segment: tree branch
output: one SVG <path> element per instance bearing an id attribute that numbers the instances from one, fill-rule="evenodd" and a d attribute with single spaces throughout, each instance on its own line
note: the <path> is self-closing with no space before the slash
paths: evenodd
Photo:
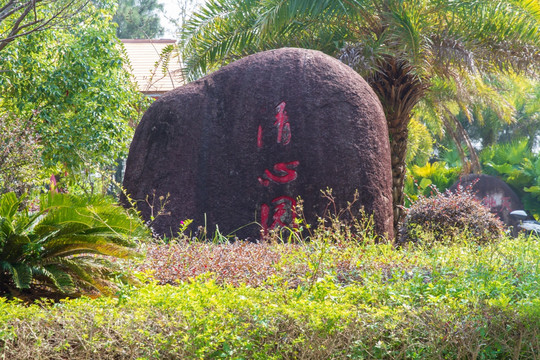
<path id="1" fill-rule="evenodd" d="M 20 37 L 26 36 L 35 32 L 44 30 L 53 26 L 56 24 L 68 19 L 86 6 L 90 0 L 84 0 L 80 6 L 75 6 L 79 0 L 71 0 L 64 6 L 58 9 L 47 19 L 39 19 L 38 12 L 38 5 L 46 0 L 29 0 L 13 9 L 9 9 L 15 4 L 15 0 L 10 0 L 9 3 L 2 7 L 2 11 L 4 11 L 0 18 L 0 24 L 10 16 L 23 9 L 24 10 L 16 19 L 10 30 L 8 30 L 9 34 L 4 38 L 0 40 L 0 51 L 6 47 L 12 41 Z M 23 23 L 33 9 L 34 19 L 27 23 Z M 22 31 L 25 29 L 30 29 L 26 31 Z M 72 11 L 68 10 L 73 7 Z"/>
<path id="2" fill-rule="evenodd" d="M 14 0 L 13 0 L 1 9 L 0 10 L 0 22 L 18 11 L 19 11 L 25 7 L 27 6 L 24 4 L 22 4 L 8 11 L 9 7 L 10 7 L 14 4 Z"/>

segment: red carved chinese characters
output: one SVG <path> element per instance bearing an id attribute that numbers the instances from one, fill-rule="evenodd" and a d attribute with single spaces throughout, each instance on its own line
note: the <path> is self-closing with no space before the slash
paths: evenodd
<path id="1" fill-rule="evenodd" d="M 289 144 L 291 139 L 291 134 L 290 125 L 288 121 L 288 116 L 286 110 L 285 112 L 285 108 L 286 102 L 281 102 L 276 109 L 278 113 L 275 117 L 276 119 L 275 124 L 278 130 L 277 143 L 281 143 L 285 145 Z"/>
<path id="2" fill-rule="evenodd" d="M 259 182 L 264 186 L 269 186 L 270 181 L 280 184 L 284 184 L 293 181 L 297 178 L 297 173 L 295 169 L 299 164 L 299 161 L 291 161 L 293 162 L 282 163 L 278 163 L 274 165 L 274 171 L 280 175 L 275 175 L 271 173 L 267 168 L 265 171 L 263 177 L 258 177 Z"/>
<path id="3" fill-rule="evenodd" d="M 271 205 L 265 204 L 261 204 L 261 225 L 263 229 L 263 233 L 267 234 L 268 230 L 277 227 L 296 226 L 294 222 L 296 215 L 295 209 L 296 203 L 292 197 L 286 196 L 279 196 L 271 201 Z M 297 179 L 297 168 L 300 164 L 298 160 L 288 162 L 279 162 L 273 166 L 273 171 L 265 169 L 264 174 L 258 178 L 259 183 L 265 187 L 269 186 L 271 182 L 278 184 L 287 184 Z M 287 113 L 285 110 L 286 102 L 281 102 L 276 108 L 275 122 L 273 124 L 277 129 L 277 143 L 284 145 L 288 145 L 291 140 L 291 129 Z M 263 128 L 259 124 L 257 136 L 257 148 L 263 148 Z"/>
<path id="4" fill-rule="evenodd" d="M 262 205 L 261 210 L 261 223 L 265 235 L 268 231 L 268 229 L 272 229 L 276 227 L 284 227 L 291 223 L 293 227 L 297 227 L 294 221 L 296 217 L 296 210 L 295 212 L 296 203 L 294 199 L 290 197 L 286 196 L 280 196 L 271 201 L 274 206 L 274 211 L 272 217 L 273 222 L 268 226 L 268 221 L 270 213 L 270 207 L 265 204 Z"/>
<path id="5" fill-rule="evenodd" d="M 486 206 L 490 208 L 494 208 L 501 205 L 501 209 L 504 209 L 508 211 L 511 211 L 511 205 L 510 198 L 508 197 L 503 197 L 502 195 L 498 196 L 488 195 L 482 199 L 482 203 Z"/>
<path id="6" fill-rule="evenodd" d="M 262 127 L 263 126 L 259 125 L 258 129 L 257 144 L 258 148 L 262 148 L 263 144 L 262 135 Z"/>
<path id="7" fill-rule="evenodd" d="M 265 234 L 267 233 L 268 229 L 268 219 L 270 212 L 270 207 L 266 204 L 262 204 L 261 207 L 261 225 Z"/>

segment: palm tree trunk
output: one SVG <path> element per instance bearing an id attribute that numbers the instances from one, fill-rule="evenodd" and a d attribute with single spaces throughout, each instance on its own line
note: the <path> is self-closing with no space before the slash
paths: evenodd
<path id="1" fill-rule="evenodd" d="M 463 127 L 457 118 L 454 116 L 456 123 L 456 127 L 459 133 L 466 145 L 469 151 L 469 158 L 471 166 L 470 169 L 471 173 L 478 174 L 482 172 L 482 169 L 478 155 L 467 132 Z"/>
<path id="2" fill-rule="evenodd" d="M 412 110 L 424 94 L 427 87 L 415 73 L 413 67 L 405 61 L 391 57 L 387 57 L 379 63 L 377 71 L 366 79 L 381 101 L 387 120 L 390 141 L 393 190 L 392 188 L 394 227 L 394 237 L 399 237 L 399 229 L 404 213 L 403 205 L 404 201 L 404 183 L 406 171 L 406 158 L 408 130 Z"/>
<path id="3" fill-rule="evenodd" d="M 393 202 L 394 232 L 396 239 L 399 234 L 399 228 L 401 221 L 404 216 L 404 211 L 403 207 L 404 201 L 404 184 L 406 172 L 406 156 L 408 141 L 408 130 L 407 126 L 410 121 L 410 117 L 398 119 L 387 119 L 389 126 L 389 130 L 391 155 L 392 177 L 392 194 Z M 391 126 L 391 122 L 395 124 L 395 126 Z"/>

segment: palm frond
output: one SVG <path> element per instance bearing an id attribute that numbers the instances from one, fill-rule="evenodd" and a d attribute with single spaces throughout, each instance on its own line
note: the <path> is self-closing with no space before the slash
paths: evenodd
<path id="1" fill-rule="evenodd" d="M 103 237 L 94 237 L 83 235 L 79 236 L 71 236 L 67 238 L 58 238 L 51 241 L 45 245 L 42 254 L 43 258 L 62 256 L 72 256 L 78 254 L 95 254 L 107 256 L 112 256 L 120 258 L 126 258 L 136 256 L 139 254 L 135 251 L 123 246 L 114 244 L 109 238 Z"/>
<path id="2" fill-rule="evenodd" d="M 22 289 L 26 289 L 30 288 L 30 286 L 32 279 L 32 271 L 31 267 L 26 264 L 22 263 L 16 263 L 10 266 L 10 270 L 12 277 L 14 283 L 17 288 Z"/>
<path id="3" fill-rule="evenodd" d="M 523 10 L 524 12 L 529 14 L 536 19 L 536 21 L 540 23 L 540 3 L 536 0 L 511 0 L 511 2 L 514 6 L 515 7 Z"/>
<path id="4" fill-rule="evenodd" d="M 21 260 L 24 255 L 26 250 L 26 246 L 31 242 L 28 236 L 19 234 L 12 233 L 4 240 L 4 244 L 0 250 L 0 259 L 14 263 L 21 261 Z"/>
<path id="5" fill-rule="evenodd" d="M 7 237 L 14 231 L 12 221 L 11 223 L 10 219 L 4 217 L 0 217 L 0 250 L 1 252 Z"/>
<path id="6" fill-rule="evenodd" d="M 420 15 L 415 11 L 411 11 L 400 7 L 391 11 L 392 22 L 395 26 L 392 30 L 393 41 L 400 44 L 401 52 L 407 54 L 412 64 L 419 63 L 422 53 L 423 47 L 422 30 Z"/>
<path id="7" fill-rule="evenodd" d="M 182 53 L 184 59 L 186 76 L 191 80 L 200 75 L 215 69 L 217 65 L 225 63 L 238 56 L 243 48 L 252 47 L 258 40 L 257 33 L 253 26 L 256 16 L 255 11 L 259 1 L 253 0 L 244 1 L 240 4 L 230 0 L 210 0 L 204 5 L 185 23 L 181 36 Z"/>
<path id="8" fill-rule="evenodd" d="M 115 286 L 111 280 L 118 270 L 116 265 L 105 259 L 92 256 L 83 256 L 76 259 L 68 259 L 61 257 L 56 259 L 56 262 L 62 270 L 70 274 L 75 278 L 78 285 L 105 294 L 111 294 L 110 288 Z"/>
<path id="9" fill-rule="evenodd" d="M 103 197 L 80 197 L 64 194 L 50 194 L 42 197 L 40 213 L 30 215 L 26 209 L 16 209 L 14 214 L 11 207 L 5 206 L 11 218 L 0 217 L 0 266 L 2 293 L 13 286 L 20 289 L 34 288 L 45 289 L 49 292 L 59 291 L 68 294 L 77 294 L 79 285 L 105 293 L 117 268 L 113 263 L 106 261 L 104 257 L 117 258 L 127 258 L 139 255 L 133 249 L 136 245 L 135 240 L 146 235 L 146 231 L 140 220 L 133 218 L 122 208 Z M 8 196 L 9 203 L 15 203 L 13 196 Z"/>
<path id="10" fill-rule="evenodd" d="M 540 61 L 540 23 L 538 19 L 537 5 L 530 4 L 526 1 L 479 0 L 475 1 L 456 1 L 452 4 L 455 6 L 454 11 L 461 20 L 453 22 L 450 29 L 453 33 L 461 34 L 468 48 L 473 51 L 477 59 L 477 66 L 486 71 L 508 71 L 512 70 L 537 72 Z"/>
<path id="11" fill-rule="evenodd" d="M 0 196 L 0 217 L 8 219 L 12 219 L 16 213 L 21 203 L 13 191 L 9 193 L 5 193 Z"/>
<path id="12" fill-rule="evenodd" d="M 62 268 L 55 264 L 49 264 L 36 268 L 34 271 L 35 277 L 39 279 L 41 278 L 45 280 L 44 283 L 46 286 L 48 282 L 50 282 L 49 286 L 53 289 L 55 288 L 59 289 L 62 293 L 69 293 L 75 291 L 75 285 L 71 276 Z"/>
<path id="13" fill-rule="evenodd" d="M 38 212 L 30 215 L 27 211 L 22 211 L 16 219 L 13 231 L 17 233 L 24 234 L 28 234 L 33 232 L 34 228 L 41 220 L 43 216 L 43 212 Z"/>

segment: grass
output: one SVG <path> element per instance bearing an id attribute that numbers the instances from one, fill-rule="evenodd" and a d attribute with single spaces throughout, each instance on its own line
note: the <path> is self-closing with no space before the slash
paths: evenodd
<path id="1" fill-rule="evenodd" d="M 45 303 L 28 305 L 0 300 L 0 352 L 5 359 L 33 358 L 40 359 L 395 359 L 536 359 L 540 357 L 540 250 L 537 239 L 518 238 L 482 245 L 462 240 L 450 245 L 438 244 L 428 247 L 413 245 L 399 249 L 387 244 L 328 241 L 328 237 L 321 236 L 311 242 L 296 244 L 264 243 L 205 244 L 197 243 L 146 244 L 147 258 L 141 263 L 131 265 L 145 284 L 140 287 L 124 286 L 116 297 L 82 298 L 53 304 Z"/>

